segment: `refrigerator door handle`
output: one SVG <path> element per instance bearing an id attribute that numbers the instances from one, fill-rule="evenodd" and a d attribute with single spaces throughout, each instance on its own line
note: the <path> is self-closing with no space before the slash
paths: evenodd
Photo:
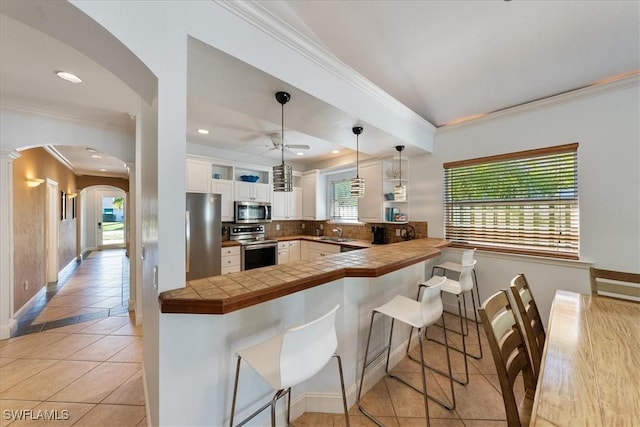
<path id="1" fill-rule="evenodd" d="M 186 210 L 185 217 L 185 225 L 186 247 L 186 273 L 189 273 L 190 269 L 190 216 L 190 212 Z"/>

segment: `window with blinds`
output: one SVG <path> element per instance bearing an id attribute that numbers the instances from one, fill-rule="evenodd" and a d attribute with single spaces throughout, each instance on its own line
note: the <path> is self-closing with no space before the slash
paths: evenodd
<path id="1" fill-rule="evenodd" d="M 358 221 L 358 203 L 357 198 L 351 196 L 350 187 L 350 180 L 330 181 L 330 202 L 331 207 L 330 211 L 332 220 L 341 221 Z"/>
<path id="2" fill-rule="evenodd" d="M 445 236 L 456 246 L 574 259 L 579 259 L 578 169 L 577 156 L 578 143 L 558 146 L 444 164 L 444 200 Z"/>

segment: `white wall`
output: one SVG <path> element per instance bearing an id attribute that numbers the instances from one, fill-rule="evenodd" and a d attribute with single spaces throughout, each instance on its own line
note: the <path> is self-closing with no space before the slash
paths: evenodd
<path id="1" fill-rule="evenodd" d="M 585 90 L 578 96 L 567 96 L 548 101 L 449 129 L 438 130 L 434 153 L 412 159 L 410 174 L 412 220 L 428 220 L 430 237 L 444 237 L 444 227 L 442 193 L 442 164 L 446 162 L 569 143 L 578 141 L 580 224 L 580 261 L 604 268 L 640 273 L 640 79 L 636 77 L 596 89 Z M 546 320 L 555 289 L 568 289 L 589 293 L 587 264 L 559 261 L 548 264 L 546 259 L 493 254 L 479 254 L 477 268 L 482 300 L 507 285 L 513 276 L 521 271 L 532 276 L 529 281 Z"/>

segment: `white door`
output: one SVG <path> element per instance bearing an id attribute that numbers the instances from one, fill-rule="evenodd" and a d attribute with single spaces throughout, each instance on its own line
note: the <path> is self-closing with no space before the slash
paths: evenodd
<path id="1" fill-rule="evenodd" d="M 97 192 L 96 204 L 97 222 L 97 245 L 99 248 L 112 247 L 125 247 L 125 196 L 124 192 L 116 190 L 105 190 Z"/>

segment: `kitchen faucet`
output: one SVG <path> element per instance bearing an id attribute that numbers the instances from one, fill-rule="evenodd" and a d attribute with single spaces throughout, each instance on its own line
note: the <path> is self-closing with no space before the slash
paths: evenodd
<path id="1" fill-rule="evenodd" d="M 338 237 L 341 238 L 342 238 L 342 234 L 343 232 L 342 228 L 338 227 L 334 228 L 333 231 L 334 233 L 338 233 Z"/>

